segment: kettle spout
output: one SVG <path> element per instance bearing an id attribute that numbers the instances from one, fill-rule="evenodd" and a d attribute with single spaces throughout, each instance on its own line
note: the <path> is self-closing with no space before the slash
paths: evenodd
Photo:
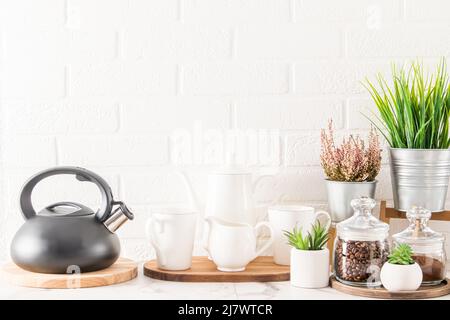
<path id="1" fill-rule="evenodd" d="M 188 192 L 188 193 L 190 204 L 192 208 L 193 209 L 198 212 L 201 212 L 201 205 L 196 193 L 193 188 L 192 184 L 184 171 L 180 170 L 175 172 L 181 177 Z"/>
<path id="2" fill-rule="evenodd" d="M 113 203 L 119 205 L 110 215 L 104 223 L 105 227 L 111 232 L 113 233 L 121 227 L 126 221 L 134 219 L 134 215 L 123 202 L 118 201 Z"/>

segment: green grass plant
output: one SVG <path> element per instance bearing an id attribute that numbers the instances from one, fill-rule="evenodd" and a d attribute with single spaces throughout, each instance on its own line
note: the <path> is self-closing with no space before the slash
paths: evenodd
<path id="1" fill-rule="evenodd" d="M 424 75 L 423 64 L 417 61 L 411 63 L 409 67 L 397 68 L 392 66 L 392 86 L 379 73 L 376 77 L 378 88 L 366 78 L 364 85 L 371 95 L 379 111 L 379 115 L 375 115 L 375 120 L 369 119 L 382 133 L 392 148 L 431 149 L 446 149 L 450 147 L 449 130 L 450 102 L 450 87 L 445 58 L 442 59 L 433 75 Z"/>

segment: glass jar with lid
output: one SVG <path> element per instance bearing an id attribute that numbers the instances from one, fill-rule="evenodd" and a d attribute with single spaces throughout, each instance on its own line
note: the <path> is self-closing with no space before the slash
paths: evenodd
<path id="1" fill-rule="evenodd" d="M 409 227 L 400 233 L 393 235 L 393 240 L 395 245 L 405 243 L 411 246 L 413 253 L 413 259 L 418 263 L 422 270 L 423 274 L 423 285 L 434 285 L 439 284 L 445 279 L 446 267 L 445 238 L 442 234 L 434 231 L 428 227 L 428 222 L 431 217 L 431 211 L 421 207 L 412 207 L 406 214 L 407 218 L 410 222 Z"/>
<path id="2" fill-rule="evenodd" d="M 372 211 L 376 204 L 375 200 L 367 197 L 360 197 L 362 198 L 352 200 L 351 205 L 354 210 L 354 215 L 348 219 L 341 222 L 336 225 L 336 237 L 334 245 L 334 274 L 337 280 L 345 284 L 356 286 L 373 287 L 381 286 L 380 275 L 381 268 L 387 260 L 389 253 L 388 235 L 389 231 L 389 225 L 372 216 Z"/>

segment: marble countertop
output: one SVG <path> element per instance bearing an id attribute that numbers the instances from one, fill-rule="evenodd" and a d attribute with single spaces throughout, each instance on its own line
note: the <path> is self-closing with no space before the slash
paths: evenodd
<path id="1" fill-rule="evenodd" d="M 10 285 L 4 281 L 0 282 L 0 299 L 97 299 L 106 299 L 110 300 L 121 299 L 142 299 L 159 300 L 182 299 L 190 300 L 194 299 L 205 300 L 249 299 L 262 300 L 279 299 L 294 300 L 329 300 L 366 299 L 364 298 L 341 293 L 331 288 L 315 289 L 305 289 L 292 287 L 289 282 L 249 283 L 186 283 L 155 280 L 142 275 L 142 264 L 139 268 L 138 277 L 126 283 L 103 287 L 80 289 L 40 289 L 19 287 Z M 450 295 L 438 299 L 450 300 Z"/>

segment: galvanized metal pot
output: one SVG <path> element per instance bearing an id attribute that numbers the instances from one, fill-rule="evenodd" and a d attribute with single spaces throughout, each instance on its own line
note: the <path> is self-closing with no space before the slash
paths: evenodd
<path id="1" fill-rule="evenodd" d="M 395 209 L 402 211 L 406 211 L 413 206 L 422 206 L 434 212 L 441 212 L 445 210 L 445 204 L 450 174 L 450 149 L 410 149 L 390 148 L 390 157 L 391 179 L 393 192 L 394 204 Z"/>
<path id="2" fill-rule="evenodd" d="M 376 180 L 368 182 L 346 182 L 326 180 L 326 184 L 327 190 L 329 211 L 333 222 L 339 222 L 345 220 L 353 215 L 353 210 L 350 204 L 351 200 L 365 196 L 371 198 L 375 198 L 375 194 L 377 182 Z"/>

